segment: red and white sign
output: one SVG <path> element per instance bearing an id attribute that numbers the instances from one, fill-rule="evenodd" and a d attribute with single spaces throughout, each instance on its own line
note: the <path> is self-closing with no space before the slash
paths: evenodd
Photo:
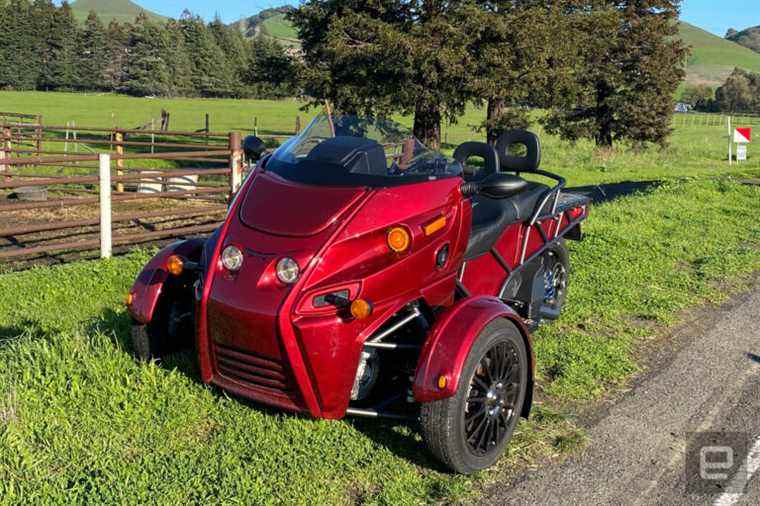
<path id="1" fill-rule="evenodd" d="M 751 142 L 752 128 L 736 128 L 734 135 L 734 142 L 738 144 L 747 144 Z"/>

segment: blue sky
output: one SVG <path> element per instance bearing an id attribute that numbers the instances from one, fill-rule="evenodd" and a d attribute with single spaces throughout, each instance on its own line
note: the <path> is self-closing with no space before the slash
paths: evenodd
<path id="1" fill-rule="evenodd" d="M 686 21 L 721 36 L 731 27 L 739 29 L 760 25 L 760 0 L 684 0 L 682 18 Z M 285 0 L 219 0 L 213 3 L 206 0 L 132 0 L 144 7 L 170 17 L 178 17 L 184 7 L 208 20 L 213 19 L 216 13 L 227 23 L 253 14 L 267 7 L 279 6 L 288 3 L 298 3 Z"/>
<path id="2" fill-rule="evenodd" d="M 683 4 L 682 15 L 683 20 L 723 37 L 729 28 L 734 28 L 740 30 L 748 27 L 760 25 L 760 0 L 685 0 Z"/>

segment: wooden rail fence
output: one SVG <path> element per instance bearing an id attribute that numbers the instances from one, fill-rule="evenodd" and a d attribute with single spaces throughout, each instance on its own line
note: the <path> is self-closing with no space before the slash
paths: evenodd
<path id="1" fill-rule="evenodd" d="M 244 166 L 241 137 L 239 133 L 132 130 L 76 127 L 78 136 L 67 135 L 72 126 L 29 124 L 17 116 L 0 124 L 2 139 L 0 146 L 0 263 L 48 259 L 59 262 L 62 256 L 100 249 L 101 256 L 110 256 L 112 247 L 130 247 L 138 244 L 212 232 L 222 220 L 229 200 L 242 183 Z M 89 152 L 71 153 L 69 148 L 75 143 Z"/>

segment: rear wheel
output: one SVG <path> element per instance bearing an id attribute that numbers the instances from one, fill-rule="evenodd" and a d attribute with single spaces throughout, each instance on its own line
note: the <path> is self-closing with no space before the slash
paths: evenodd
<path id="1" fill-rule="evenodd" d="M 517 425 L 526 396 L 528 384 L 528 359 L 525 344 L 519 331 L 510 321 L 499 319 L 485 328 L 474 344 L 466 361 L 455 396 L 447 399 L 423 404 L 421 414 L 423 435 L 432 453 L 445 465 L 455 472 L 469 474 L 492 466 L 501 456 Z"/>
<path id="2" fill-rule="evenodd" d="M 561 241 L 547 251 L 544 255 L 544 299 L 542 305 L 541 316 L 548 319 L 553 320 L 559 318 L 567 297 L 570 267 L 569 260 L 569 255 L 564 241 Z"/>

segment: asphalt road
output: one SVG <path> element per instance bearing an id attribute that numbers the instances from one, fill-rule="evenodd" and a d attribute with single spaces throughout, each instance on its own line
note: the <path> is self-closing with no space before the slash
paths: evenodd
<path id="1" fill-rule="evenodd" d="M 518 478 L 514 483 L 495 485 L 483 499 L 486 504 L 594 505 L 598 504 L 736 505 L 759 505 L 760 498 L 760 285 L 758 281 L 752 291 L 736 298 L 719 309 L 706 309 L 691 323 L 683 327 L 652 358 L 646 373 L 589 428 L 590 443 L 583 451 L 561 464 L 549 465 Z"/>

